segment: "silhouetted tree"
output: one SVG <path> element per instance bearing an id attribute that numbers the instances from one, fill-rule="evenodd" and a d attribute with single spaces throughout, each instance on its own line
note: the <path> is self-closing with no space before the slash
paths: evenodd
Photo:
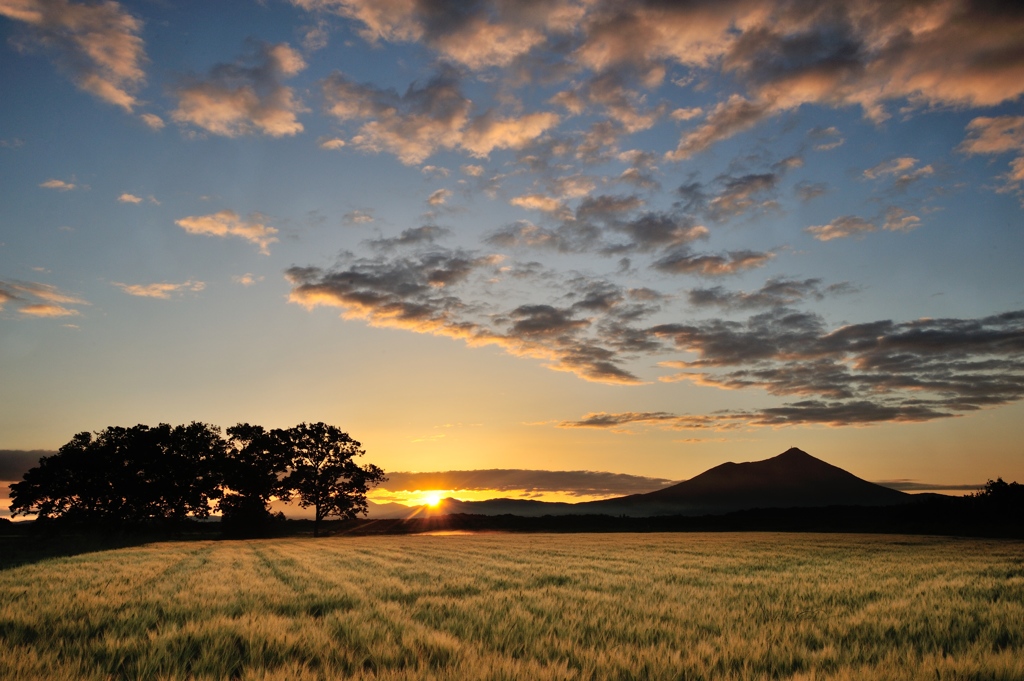
<path id="1" fill-rule="evenodd" d="M 1019 526 L 1024 525 L 1024 486 L 1016 482 L 1007 483 L 1001 477 L 994 480 L 988 480 L 984 488 L 972 496 L 983 512 L 991 514 L 1001 523 L 1007 523 Z"/>
<path id="2" fill-rule="evenodd" d="M 269 507 L 273 496 L 288 501 L 291 492 L 283 482 L 290 460 L 286 438 L 280 430 L 267 431 L 262 426 L 243 423 L 227 429 L 229 447 L 224 460 L 223 471 L 224 494 L 218 503 L 226 533 L 238 535 L 260 534 L 274 519 Z"/>
<path id="3" fill-rule="evenodd" d="M 386 480 L 383 471 L 372 463 L 361 467 L 352 459 L 365 453 L 360 444 L 339 428 L 319 422 L 311 424 L 302 423 L 284 432 L 291 457 L 291 472 L 285 483 L 298 495 L 300 507 L 313 507 L 315 511 L 314 536 L 319 536 L 321 522 L 328 517 L 353 518 L 367 510 L 366 495 L 369 488 Z"/>
<path id="4" fill-rule="evenodd" d="M 205 518 L 209 516 L 211 501 L 220 496 L 221 469 L 225 446 L 218 427 L 194 422 L 174 427 L 164 423 L 152 428 L 141 424 L 131 428 L 111 427 L 94 435 L 87 432 L 79 433 L 54 455 L 40 459 L 40 465 L 27 471 L 22 481 L 11 486 L 12 515 L 36 513 L 43 520 L 57 519 L 106 524 L 163 522 L 176 523 L 187 517 Z"/>

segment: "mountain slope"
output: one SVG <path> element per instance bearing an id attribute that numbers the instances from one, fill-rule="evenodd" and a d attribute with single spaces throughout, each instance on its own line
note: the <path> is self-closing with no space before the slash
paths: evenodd
<path id="1" fill-rule="evenodd" d="M 655 515 L 670 513 L 693 514 L 720 513 L 753 508 L 806 507 L 837 505 L 878 506 L 904 503 L 912 499 L 911 495 L 866 481 L 844 470 L 816 458 L 797 448 L 792 448 L 778 456 L 755 462 L 721 464 L 691 479 L 658 491 L 579 505 L 591 507 L 595 512 Z"/>

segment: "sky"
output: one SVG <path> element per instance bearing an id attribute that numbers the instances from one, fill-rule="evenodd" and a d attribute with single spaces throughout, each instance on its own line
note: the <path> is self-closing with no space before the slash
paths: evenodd
<path id="1" fill-rule="evenodd" d="M 438 473 L 448 477 L 397 476 L 376 498 L 402 502 L 427 483 L 468 499 L 501 496 L 583 500 L 656 488 L 727 461 L 761 460 L 795 446 L 867 479 L 912 487 L 978 485 L 991 478 L 1024 480 L 1024 106 L 1024 7 L 1004 2 L 853 0 L 848 2 L 521 0 L 272 0 L 245 2 L 0 0 L 0 472 L 13 479 L 35 452 L 56 450 L 77 432 L 144 423 L 257 423 L 270 428 L 320 420 L 340 426 L 365 446 L 367 460 L 393 473 Z"/>

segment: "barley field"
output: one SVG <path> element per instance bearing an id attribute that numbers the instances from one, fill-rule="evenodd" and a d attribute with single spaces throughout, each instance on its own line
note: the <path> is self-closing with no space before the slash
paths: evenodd
<path id="1" fill-rule="evenodd" d="M 349 537 L 159 543 L 43 560 L 0 570 L 0 679 L 601 679 L 887 679 L 1024 679 L 1024 545 L 1020 542 L 916 537 L 777 534 L 692 534 L 626 534 Z"/>

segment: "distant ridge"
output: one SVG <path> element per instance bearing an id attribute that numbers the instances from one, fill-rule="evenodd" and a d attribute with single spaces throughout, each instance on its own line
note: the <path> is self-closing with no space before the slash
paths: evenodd
<path id="1" fill-rule="evenodd" d="M 657 491 L 579 505 L 614 513 L 615 508 L 629 515 L 653 515 L 676 514 L 695 515 L 724 513 L 755 508 L 815 507 L 835 505 L 852 506 L 875 506 L 905 503 L 912 499 L 911 495 L 869 482 L 794 447 L 772 458 L 748 463 L 724 463 L 690 479 Z"/>
<path id="2" fill-rule="evenodd" d="M 785 508 L 843 506 L 885 506 L 907 503 L 914 500 L 915 496 L 867 481 L 794 447 L 774 457 L 759 461 L 740 463 L 727 462 L 712 468 L 690 479 L 656 491 L 597 501 L 577 503 L 547 503 L 533 500 L 499 499 L 476 501 L 443 500 L 437 508 L 410 508 L 404 514 L 440 515 L 454 513 L 535 517 L 550 515 L 581 515 L 586 514 L 642 517 L 668 515 L 715 515 L 759 508 Z M 388 509 L 391 513 L 378 515 L 371 513 L 371 517 L 398 517 L 395 509 Z"/>

